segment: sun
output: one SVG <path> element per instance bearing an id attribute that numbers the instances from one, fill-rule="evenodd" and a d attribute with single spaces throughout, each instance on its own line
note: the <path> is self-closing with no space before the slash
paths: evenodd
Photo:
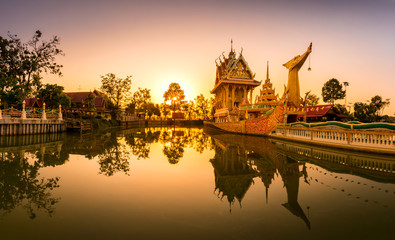
<path id="1" fill-rule="evenodd" d="M 162 80 L 161 85 L 160 87 L 162 96 L 166 90 L 167 91 L 168 88 L 171 83 L 178 83 L 183 91 L 184 91 L 185 99 L 183 100 L 189 101 L 194 99 L 195 97 L 193 94 L 193 88 L 191 82 L 192 81 L 187 78 L 181 77 L 170 77 L 163 81 Z"/>

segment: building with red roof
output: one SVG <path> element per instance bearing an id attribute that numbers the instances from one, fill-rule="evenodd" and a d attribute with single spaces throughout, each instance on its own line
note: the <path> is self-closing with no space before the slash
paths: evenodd
<path id="1" fill-rule="evenodd" d="M 330 121 L 340 121 L 346 117 L 346 116 L 339 111 L 334 105 L 317 105 L 315 106 L 307 106 L 306 109 L 306 118 L 307 116 L 306 122 L 311 122 Z M 302 111 L 304 107 L 300 107 L 296 110 L 298 111 Z M 299 118 L 302 118 L 299 120 L 303 120 L 303 115 L 298 115 Z"/>
<path id="2" fill-rule="evenodd" d="M 72 105 L 72 109 L 77 109 L 87 111 L 88 100 L 89 98 L 93 98 L 92 102 L 94 105 L 98 114 L 111 112 L 108 109 L 107 99 L 104 94 L 96 90 L 92 91 L 94 92 L 88 91 L 90 92 L 65 92 L 71 99 Z"/>
<path id="3" fill-rule="evenodd" d="M 46 106 L 50 105 L 49 104 L 49 101 L 44 101 L 41 100 L 36 98 L 24 98 L 25 104 L 26 109 L 42 109 L 43 107 L 43 103 L 45 102 Z"/>

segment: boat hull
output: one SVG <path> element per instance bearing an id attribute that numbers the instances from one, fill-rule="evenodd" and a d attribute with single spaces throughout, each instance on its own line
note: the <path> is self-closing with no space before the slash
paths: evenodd
<path id="1" fill-rule="evenodd" d="M 283 104 L 276 107 L 269 115 L 260 117 L 255 119 L 247 120 L 236 122 L 222 122 L 224 123 L 207 122 L 203 123 L 223 130 L 229 132 L 245 134 L 263 135 L 267 135 L 274 131 L 279 123 L 283 123 L 284 119 L 284 113 L 285 109 Z"/>

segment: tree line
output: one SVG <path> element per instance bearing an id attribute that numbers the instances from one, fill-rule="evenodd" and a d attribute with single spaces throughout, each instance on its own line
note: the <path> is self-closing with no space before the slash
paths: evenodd
<path id="1" fill-rule="evenodd" d="M 381 96 L 377 95 L 373 96 L 370 100 L 366 100 L 366 103 L 360 102 L 356 102 L 352 104 L 353 112 L 350 106 L 347 110 L 347 104 L 335 104 L 335 101 L 345 99 L 346 93 L 345 89 L 343 87 L 348 86 L 348 82 L 344 82 L 343 86 L 337 79 L 333 78 L 324 83 L 322 90 L 322 96 L 323 102 L 334 105 L 340 112 L 346 116 L 346 120 L 350 121 L 371 122 L 387 121 L 391 121 L 389 115 L 383 115 L 383 111 L 390 103 L 390 99 L 384 100 Z M 305 103 L 308 106 L 313 106 L 318 104 L 320 99 L 317 95 L 313 94 L 308 94 Z"/>
<path id="2" fill-rule="evenodd" d="M 62 76 L 61 68 L 64 67 L 56 62 L 56 57 L 65 55 L 59 47 L 60 43 L 59 37 L 55 36 L 48 40 L 44 40 L 41 31 L 37 30 L 34 34 L 31 39 L 24 43 L 17 35 L 8 33 L 6 37 L 0 36 L 0 95 L 1 103 L 3 108 L 14 107 L 20 108 L 24 98 L 36 98 L 49 103 L 47 108 L 56 108 L 60 105 L 65 108 L 73 107 L 70 97 L 64 93 L 64 87 L 56 84 L 42 84 L 42 77 L 43 73 L 52 74 Z M 101 77 L 101 85 L 100 89 L 104 94 L 107 100 L 108 106 L 114 118 L 120 114 L 121 108 L 125 107 L 127 112 L 132 114 L 143 113 L 147 116 L 160 115 L 166 116 L 172 111 L 180 111 L 190 118 L 198 115 L 204 116 L 209 114 L 212 100 L 206 99 L 202 94 L 196 97 L 194 101 L 186 101 L 184 93 L 177 82 L 170 84 L 169 89 L 163 94 L 164 103 L 160 104 L 154 104 L 151 99 L 150 89 L 144 88 L 140 88 L 134 93 L 130 92 L 132 81 L 132 76 L 126 76 L 126 78 L 120 78 L 111 72 Z M 87 110 L 95 110 L 93 95 L 90 95 L 83 101 L 86 106 Z"/>
<path id="3" fill-rule="evenodd" d="M 138 88 L 137 92 L 131 93 L 130 91 L 132 83 L 130 75 L 123 79 L 117 77 L 112 73 L 106 74 L 108 75 L 101 76 L 102 82 L 100 89 L 108 98 L 111 104 L 109 106 L 115 116 L 118 116 L 124 107 L 127 114 L 132 114 L 140 116 L 145 116 L 149 118 L 153 116 L 161 117 L 166 117 L 173 112 L 182 112 L 186 119 L 195 119 L 211 117 L 211 110 L 214 105 L 214 98 L 205 98 L 203 94 L 198 95 L 194 100 L 189 101 L 185 100 L 185 95 L 179 84 L 174 82 L 169 85 L 168 89 L 164 92 L 163 97 L 164 102 L 160 104 L 153 103 L 151 97 L 151 90 L 146 88 Z"/>

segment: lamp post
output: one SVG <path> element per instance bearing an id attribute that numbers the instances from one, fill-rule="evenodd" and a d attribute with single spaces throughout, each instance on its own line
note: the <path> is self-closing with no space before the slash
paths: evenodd
<path id="1" fill-rule="evenodd" d="M 61 105 L 59 105 L 59 109 L 58 120 L 63 120 L 62 113 Z"/>
<path id="2" fill-rule="evenodd" d="M 343 82 L 343 84 L 345 87 L 345 107 L 347 110 L 347 86 L 349 86 L 349 82 Z"/>
<path id="3" fill-rule="evenodd" d="M 44 101 L 43 105 L 43 109 L 42 112 L 43 110 L 42 115 L 42 120 L 47 120 L 45 109 L 45 105 L 46 105 Z"/>
<path id="4" fill-rule="evenodd" d="M 25 106 L 26 103 L 24 99 L 22 103 L 22 108 L 21 119 L 26 119 L 26 115 Z"/>

